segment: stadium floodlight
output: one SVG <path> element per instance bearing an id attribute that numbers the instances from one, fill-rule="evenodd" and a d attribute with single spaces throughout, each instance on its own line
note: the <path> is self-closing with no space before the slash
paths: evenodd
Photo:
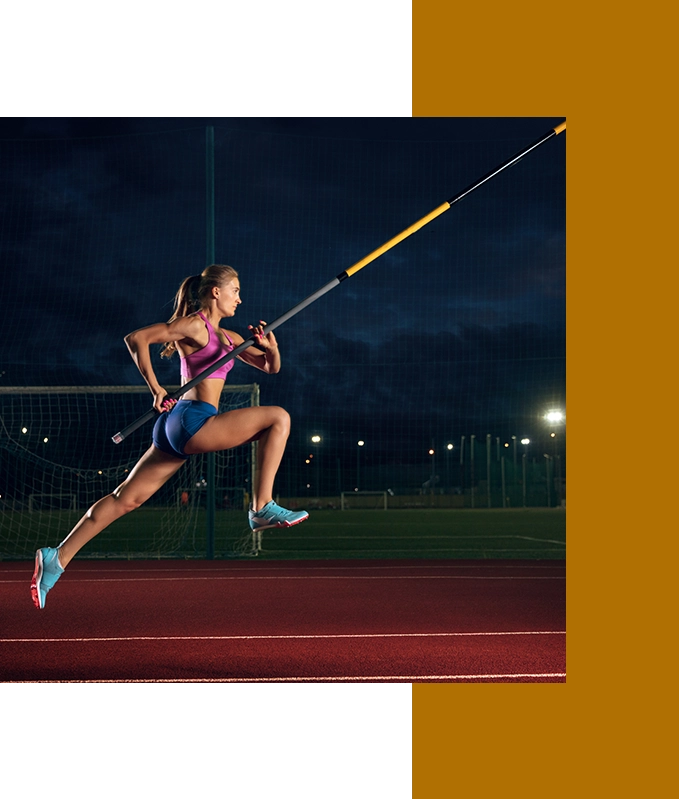
<path id="1" fill-rule="evenodd" d="M 320 435 L 313 435 L 311 438 L 312 443 L 318 444 L 319 443 L 323 440 L 322 439 Z"/>
<path id="2" fill-rule="evenodd" d="M 565 420 L 565 416 L 562 411 L 554 409 L 547 412 L 544 417 L 546 421 L 557 424 Z"/>
<path id="3" fill-rule="evenodd" d="M 529 444 L 530 444 L 530 439 L 528 438 L 522 438 L 520 443 L 525 446 Z"/>

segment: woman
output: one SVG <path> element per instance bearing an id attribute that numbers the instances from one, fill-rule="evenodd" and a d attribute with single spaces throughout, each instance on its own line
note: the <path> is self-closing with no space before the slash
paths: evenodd
<path id="1" fill-rule="evenodd" d="M 292 512 L 280 507 L 273 500 L 273 485 L 285 448 L 290 429 L 290 417 L 282 407 L 249 407 L 218 414 L 219 399 L 227 375 L 234 364 L 232 360 L 190 389 L 179 401 L 168 398 L 166 390 L 158 383 L 151 364 L 150 345 L 165 343 L 161 355 L 166 358 L 179 351 L 183 385 L 244 341 L 239 334 L 219 328 L 220 319 L 234 316 L 241 299 L 237 272 L 229 266 L 211 265 L 201 274 L 184 279 L 175 299 L 175 313 L 167 323 L 154 324 L 129 334 L 124 341 L 153 395 L 153 406 L 160 414 L 153 429 L 153 443 L 120 486 L 92 506 L 57 548 L 44 547 L 37 551 L 31 590 L 35 607 L 44 609 L 46 596 L 77 552 L 89 541 L 118 518 L 140 506 L 177 472 L 191 455 L 228 449 L 256 440 L 258 444 L 252 503 L 248 513 L 250 527 L 254 531 L 275 527 L 289 527 L 308 518 L 307 511 Z M 248 326 L 256 338 L 257 346 L 245 349 L 236 357 L 269 374 L 278 373 L 282 362 L 273 332 L 263 334 L 264 321 L 257 326 Z"/>

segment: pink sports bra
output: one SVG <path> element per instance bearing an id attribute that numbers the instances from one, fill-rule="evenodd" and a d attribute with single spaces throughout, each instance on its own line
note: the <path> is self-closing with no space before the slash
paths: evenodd
<path id="1" fill-rule="evenodd" d="M 194 378 L 222 357 L 234 349 L 235 345 L 228 335 L 223 331 L 231 346 L 225 346 L 206 317 L 200 311 L 198 314 L 206 324 L 209 336 L 207 344 L 202 348 L 191 354 L 181 359 L 181 376 L 190 380 Z M 209 377 L 225 379 L 228 373 L 233 367 L 235 360 L 231 360 L 212 373 Z"/>

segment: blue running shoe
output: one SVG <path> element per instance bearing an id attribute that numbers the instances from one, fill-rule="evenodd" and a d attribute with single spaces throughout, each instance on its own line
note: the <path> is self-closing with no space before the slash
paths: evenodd
<path id="1" fill-rule="evenodd" d="M 46 547 L 36 551 L 35 569 L 31 584 L 31 592 L 34 604 L 39 610 L 45 607 L 46 596 L 49 591 L 54 585 L 64 571 L 59 563 L 58 556 L 58 549 Z"/>
<path id="2" fill-rule="evenodd" d="M 279 506 L 272 500 L 259 510 L 255 511 L 251 508 L 248 513 L 249 525 L 254 532 L 270 528 L 287 528 L 302 522 L 308 518 L 309 514 L 305 511 L 293 511 L 287 510 Z"/>

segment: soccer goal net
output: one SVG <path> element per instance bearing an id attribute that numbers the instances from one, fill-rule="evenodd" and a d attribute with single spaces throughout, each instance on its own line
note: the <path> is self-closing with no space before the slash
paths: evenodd
<path id="1" fill-rule="evenodd" d="M 341 510 L 359 509 L 364 510 L 377 509 L 384 510 L 388 509 L 388 491 L 350 491 L 348 492 L 341 492 Z"/>
<path id="2" fill-rule="evenodd" d="M 151 396 L 144 386 L 92 387 L 0 387 L 0 558 L 30 558 L 37 547 L 58 545 L 89 506 L 121 484 L 150 444 L 152 422 L 116 446 L 110 436 L 125 423 L 147 412 Z M 82 550 L 82 557 L 206 556 L 207 547 L 207 517 L 212 516 L 214 555 L 246 554 L 255 547 L 245 513 L 251 492 L 255 443 L 214 454 L 215 468 L 209 468 L 208 455 L 193 456 L 144 506 L 113 523 Z M 260 404 L 258 384 L 224 386 L 219 412 Z M 215 509 L 210 513 L 209 500 Z"/>

